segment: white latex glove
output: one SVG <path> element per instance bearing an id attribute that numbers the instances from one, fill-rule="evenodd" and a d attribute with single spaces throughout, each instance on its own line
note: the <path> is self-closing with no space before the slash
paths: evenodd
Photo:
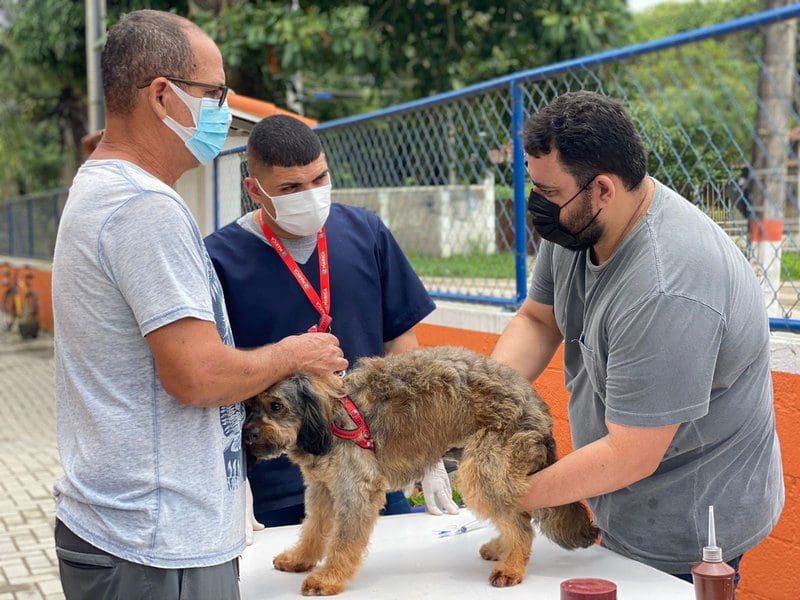
<path id="1" fill-rule="evenodd" d="M 250 546 L 253 542 L 253 532 L 256 531 L 265 529 L 265 526 L 256 520 L 254 513 L 254 502 L 251 488 L 248 480 L 245 480 L 246 496 L 245 523 L 246 541 L 246 545 Z"/>
<path id="2" fill-rule="evenodd" d="M 443 461 L 440 461 L 425 473 L 422 480 L 422 489 L 427 513 L 428 512 L 435 515 L 442 515 L 443 511 L 449 514 L 457 514 L 459 511 L 458 507 L 452 499 L 452 490 L 449 478 L 444 465 Z"/>

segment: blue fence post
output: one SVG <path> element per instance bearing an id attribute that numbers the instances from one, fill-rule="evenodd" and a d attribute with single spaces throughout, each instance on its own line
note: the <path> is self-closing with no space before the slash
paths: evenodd
<path id="1" fill-rule="evenodd" d="M 14 249 L 15 245 L 14 240 L 13 209 L 13 202 L 8 201 L 6 205 L 7 211 L 8 242 L 8 255 L 13 256 L 14 254 Z"/>
<path id="2" fill-rule="evenodd" d="M 58 192 L 55 192 L 53 199 L 53 215 L 55 227 L 57 233 L 60 222 L 60 213 L 59 204 L 60 196 Z"/>
<path id="3" fill-rule="evenodd" d="M 213 195 L 213 200 L 214 204 L 213 209 L 213 230 L 216 231 L 219 229 L 219 209 L 218 186 L 218 167 L 219 155 L 213 159 L 212 175 Z"/>
<path id="4" fill-rule="evenodd" d="M 516 283 L 516 302 L 518 306 L 522 304 L 527 294 L 526 270 L 527 238 L 526 215 L 525 180 L 526 175 L 522 137 L 524 121 L 523 93 L 516 79 L 510 85 L 512 104 L 513 172 L 514 196 L 515 267 Z"/>
<path id="5" fill-rule="evenodd" d="M 33 198 L 28 198 L 27 203 L 27 213 L 28 247 L 28 254 L 31 258 L 35 256 L 34 251 L 34 234 L 33 211 Z"/>

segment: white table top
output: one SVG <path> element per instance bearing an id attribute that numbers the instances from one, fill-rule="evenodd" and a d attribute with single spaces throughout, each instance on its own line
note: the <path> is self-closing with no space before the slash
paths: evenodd
<path id="1" fill-rule="evenodd" d="M 541 535 L 536 536 L 525 579 L 519 585 L 508 588 L 494 588 L 487 582 L 494 563 L 484 560 L 478 555 L 479 546 L 496 535 L 492 526 L 445 538 L 436 537 L 435 530 L 455 528 L 473 520 L 473 516 L 463 508 L 459 515 L 434 516 L 420 513 L 382 517 L 378 520 L 362 568 L 339 597 L 349 599 L 459 599 L 485 598 L 559 600 L 561 580 L 579 577 L 593 577 L 611 580 L 617 583 L 619 600 L 695 600 L 694 591 L 690 584 L 640 563 L 623 557 L 597 545 L 585 550 L 567 551 L 557 546 Z M 294 544 L 298 538 L 299 525 L 267 529 L 255 533 L 254 544 L 243 552 L 240 574 L 242 600 L 301 598 L 300 588 L 306 574 L 286 573 L 275 570 L 272 564 L 273 557 Z"/>

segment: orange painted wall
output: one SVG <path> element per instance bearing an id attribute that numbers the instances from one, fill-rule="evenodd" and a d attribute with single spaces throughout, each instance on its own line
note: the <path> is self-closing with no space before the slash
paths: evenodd
<path id="1" fill-rule="evenodd" d="M 53 328 L 52 294 L 51 277 L 51 271 L 34 270 L 35 277 L 32 281 L 32 288 L 38 297 L 40 306 L 39 317 L 40 327 L 45 330 L 52 332 Z"/>
<path id="2" fill-rule="evenodd" d="M 39 300 L 39 317 L 40 327 L 45 330 L 52 332 L 53 328 L 52 303 L 51 280 L 51 273 L 49 270 L 33 269 L 25 269 L 22 264 L 15 264 L 15 267 L 23 271 L 29 271 L 35 276 L 31 281 L 31 287 L 36 294 Z M 0 293 L 4 293 L 6 288 L 2 288 Z"/>
<path id="3" fill-rule="evenodd" d="M 742 577 L 736 600 L 797 600 L 800 596 L 800 375 L 773 372 L 777 428 L 781 443 L 786 489 L 786 504 L 779 523 L 770 536 L 754 549 L 747 553 L 740 567 Z M 566 407 L 568 396 L 564 383 L 562 351 L 560 349 L 534 386 L 549 405 L 554 419 L 554 435 L 561 455 L 572 450 Z M 462 345 L 483 354 L 491 353 L 499 335 L 425 324 L 420 324 L 415 329 L 419 341 L 423 346 L 444 345 Z"/>
<path id="4" fill-rule="evenodd" d="M 800 375 L 773 372 L 777 428 L 781 442 L 786 486 L 786 504 L 779 524 L 765 541 L 747 554 L 741 566 L 742 580 L 736 600 L 795 600 L 800 598 L 800 425 Z M 562 351 L 560 349 L 534 386 L 549 405 L 554 419 L 554 434 L 560 455 L 572 451 L 566 408 L 568 397 L 564 384 Z M 461 345 L 483 354 L 490 354 L 499 336 L 495 334 L 424 324 L 419 324 L 415 330 L 421 345 Z M 35 271 L 33 286 L 40 300 L 40 322 L 43 329 L 52 331 L 51 277 L 50 271 Z"/>

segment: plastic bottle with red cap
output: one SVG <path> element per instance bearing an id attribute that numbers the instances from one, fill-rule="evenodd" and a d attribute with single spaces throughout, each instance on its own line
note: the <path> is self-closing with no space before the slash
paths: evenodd
<path id="1" fill-rule="evenodd" d="M 608 580 L 592 578 L 577 578 L 563 581 L 561 584 L 560 600 L 617 600 L 617 588 L 616 584 Z"/>
<path id="2" fill-rule="evenodd" d="M 734 591 L 734 584 L 735 570 L 723 561 L 721 548 L 716 545 L 714 511 L 713 506 L 709 506 L 708 529 L 708 545 L 703 548 L 702 555 L 702 561 L 691 569 L 695 591 L 696 600 L 732 600 Z"/>

